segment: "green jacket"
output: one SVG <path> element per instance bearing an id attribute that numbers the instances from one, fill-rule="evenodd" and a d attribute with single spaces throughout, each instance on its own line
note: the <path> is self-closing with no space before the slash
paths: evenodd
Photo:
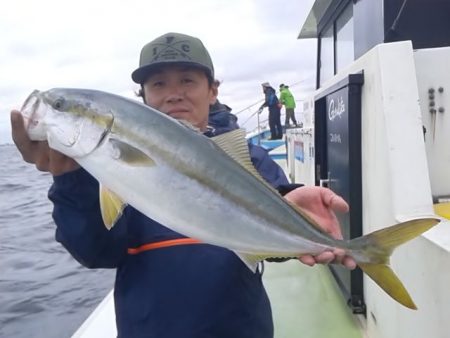
<path id="1" fill-rule="evenodd" d="M 288 88 L 289 87 L 283 87 L 280 91 L 280 102 L 288 109 L 294 109 L 296 106 L 295 100 L 292 94 Z"/>

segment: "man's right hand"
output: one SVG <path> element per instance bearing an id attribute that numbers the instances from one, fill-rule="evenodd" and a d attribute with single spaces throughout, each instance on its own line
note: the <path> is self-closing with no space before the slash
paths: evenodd
<path id="1" fill-rule="evenodd" d="M 62 175 L 67 172 L 73 171 L 79 168 L 79 164 L 72 159 L 54 150 L 50 149 L 46 141 L 33 141 L 29 139 L 24 123 L 23 117 L 19 111 L 13 110 L 11 114 L 12 137 L 15 144 L 26 162 L 34 164 L 38 170 L 49 172 L 54 176 Z"/>

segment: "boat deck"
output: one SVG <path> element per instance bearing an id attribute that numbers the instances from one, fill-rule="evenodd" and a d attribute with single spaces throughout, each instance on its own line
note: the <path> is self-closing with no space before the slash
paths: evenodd
<path id="1" fill-rule="evenodd" d="M 356 318 L 350 311 L 329 270 L 326 266 L 308 267 L 295 260 L 282 263 L 266 263 L 263 280 L 271 302 L 273 314 L 276 338 L 321 338 L 325 337 L 348 338 L 363 338 L 361 327 Z"/>

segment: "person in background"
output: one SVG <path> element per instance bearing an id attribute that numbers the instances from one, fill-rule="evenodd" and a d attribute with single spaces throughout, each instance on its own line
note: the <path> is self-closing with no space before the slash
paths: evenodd
<path id="1" fill-rule="evenodd" d="M 265 95 L 265 100 L 259 109 L 258 113 L 261 113 L 264 107 L 268 107 L 269 113 L 269 126 L 271 134 L 271 140 L 283 139 L 283 132 L 281 122 L 281 105 L 275 92 L 275 89 L 271 87 L 268 82 L 262 83 L 263 92 Z"/>
<path id="2" fill-rule="evenodd" d="M 280 92 L 280 100 L 281 104 L 285 106 L 285 127 L 290 127 L 289 123 L 291 119 L 293 123 L 293 126 L 297 126 L 297 122 L 295 116 L 295 110 L 294 112 L 296 105 L 295 99 L 294 97 L 290 91 L 288 85 L 280 84 L 279 88 Z"/>
<path id="3" fill-rule="evenodd" d="M 49 198 L 54 203 L 53 216 L 56 226 L 56 238 L 78 262 L 89 268 L 116 268 L 114 296 L 118 338 L 199 338 L 203 337 L 228 338 L 272 338 L 274 333 L 270 303 L 262 282 L 262 271 L 251 272 L 237 255 L 227 249 L 204 243 L 195 243 L 139 212 L 130 205 L 125 208 L 121 217 L 109 232 L 103 224 L 99 204 L 99 183 L 72 159 L 50 149 L 45 141 L 31 141 L 28 137 L 20 111 L 11 111 L 11 118 L 13 139 L 26 162 L 34 163 L 39 170 L 51 172 L 54 181 L 49 192 Z M 210 106 L 217 102 L 218 89 L 215 83 L 213 63 L 206 48 L 198 38 L 178 33 L 167 33 L 151 41 L 142 48 L 138 68 L 132 72 L 132 80 L 141 86 L 140 94 L 144 103 L 174 118 L 188 121 L 208 136 L 208 121 Z M 290 185 L 280 167 L 270 158 L 265 150 L 255 145 L 249 145 L 251 160 L 262 177 L 290 201 L 301 208 L 323 226 L 324 231 L 341 238 L 340 228 L 334 211 L 347 211 L 348 207 L 344 200 L 326 188 Z M 308 255 L 298 258 L 305 264 L 338 262 L 355 269 L 355 262 L 339 250 L 325 252 L 315 257 Z M 227 129 L 231 130 L 238 127 L 228 119 Z M 173 189 L 167 181 L 167 189 Z"/>

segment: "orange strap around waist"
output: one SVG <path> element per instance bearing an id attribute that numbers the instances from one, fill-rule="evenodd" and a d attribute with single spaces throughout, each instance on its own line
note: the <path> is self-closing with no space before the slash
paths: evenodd
<path id="1" fill-rule="evenodd" d="M 179 239 L 167 240 L 156 242 L 154 242 L 142 245 L 136 248 L 128 248 L 128 254 L 138 254 L 145 251 L 157 249 L 167 247 L 181 245 L 197 244 L 201 243 L 199 240 L 191 238 L 181 238 Z"/>

